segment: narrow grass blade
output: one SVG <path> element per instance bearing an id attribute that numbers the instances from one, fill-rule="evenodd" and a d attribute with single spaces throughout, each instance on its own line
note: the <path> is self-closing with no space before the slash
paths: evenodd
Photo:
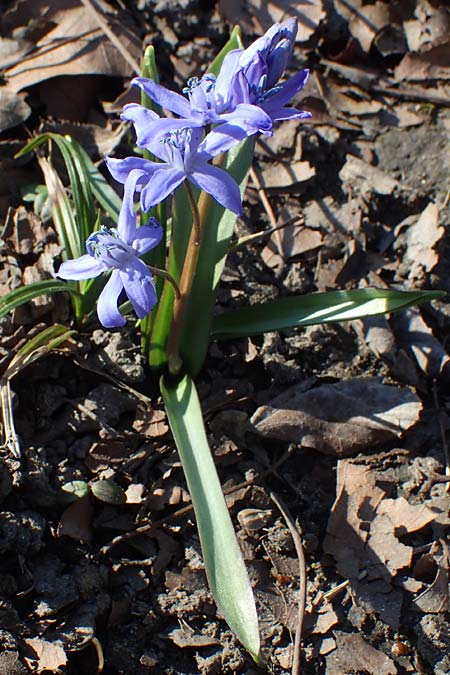
<path id="1" fill-rule="evenodd" d="M 412 305 L 442 297 L 444 293 L 440 291 L 401 291 L 370 288 L 345 291 L 337 291 L 300 296 L 289 297 L 226 312 L 214 318 L 212 329 L 212 336 L 217 339 L 226 339 L 244 337 L 288 328 L 325 323 L 345 321 L 402 310 Z"/>
<path id="2" fill-rule="evenodd" d="M 255 660 L 259 659 L 260 646 L 257 615 L 251 586 L 222 491 L 213 459 L 207 441 L 200 405 L 194 383 L 189 377 L 185 376 L 183 380 L 174 385 L 168 385 L 162 378 L 161 389 L 171 428 L 181 459 L 194 507 L 208 581 L 215 600 L 230 627 L 244 646 Z"/>
<path id="3" fill-rule="evenodd" d="M 45 354 L 54 349 L 69 339 L 75 332 L 61 324 L 55 324 L 46 328 L 27 340 L 23 346 L 16 353 L 8 365 L 4 374 L 4 378 L 11 379 L 21 370 Z"/>
<path id="4" fill-rule="evenodd" d="M 24 286 L 18 288 L 5 295 L 0 298 L 0 317 L 4 316 L 9 312 L 28 301 L 41 295 L 64 291 L 81 298 L 80 294 L 69 286 L 64 282 L 58 280 L 50 279 Z"/>

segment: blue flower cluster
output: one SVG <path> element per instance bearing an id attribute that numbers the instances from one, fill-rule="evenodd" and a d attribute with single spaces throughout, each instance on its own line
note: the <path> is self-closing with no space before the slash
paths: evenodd
<path id="1" fill-rule="evenodd" d="M 114 270 L 98 300 L 98 317 L 105 327 L 123 326 L 125 321 L 118 309 L 119 297 L 124 289 L 139 319 L 149 313 L 157 301 L 152 275 L 139 257 L 159 243 L 163 231 L 153 218 L 152 224 L 136 228 L 135 195 L 139 195 L 141 207 L 144 212 L 166 199 L 185 179 L 209 194 L 224 207 L 239 215 L 242 209 L 239 187 L 227 172 L 212 163 L 212 159 L 246 138 L 258 133 L 272 136 L 274 123 L 281 120 L 309 118 L 310 113 L 288 106 L 291 100 L 305 85 L 310 72 L 302 70 L 286 81 L 279 83 L 291 57 L 297 31 L 296 19 L 290 19 L 280 24 L 276 24 L 246 49 L 236 49 L 226 54 L 218 77 L 208 73 L 201 78 L 191 78 L 181 94 L 171 91 L 149 79 L 137 78 L 132 82 L 157 104 L 178 117 L 162 117 L 141 105 L 129 104 L 124 107 L 122 118 L 133 124 L 139 146 L 161 161 L 152 161 L 137 157 L 121 159 L 107 158 L 107 166 L 113 178 L 124 185 L 124 197 L 117 231 L 103 230 L 92 235 L 87 242 L 87 254 L 75 260 L 62 263 L 57 275 L 64 279 L 89 279 L 108 270 Z"/>

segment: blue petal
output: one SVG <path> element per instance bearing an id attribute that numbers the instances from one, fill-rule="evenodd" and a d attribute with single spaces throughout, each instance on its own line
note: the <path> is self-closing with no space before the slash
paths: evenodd
<path id="1" fill-rule="evenodd" d="M 283 121 L 293 119 L 308 119 L 312 117 L 311 113 L 307 111 L 299 110 L 295 108 L 287 107 L 283 107 L 274 110 L 272 114 L 272 118 L 274 122 L 279 121 Z"/>
<path id="2" fill-rule="evenodd" d="M 269 134 L 272 132 L 272 119 L 262 108 L 256 105 L 245 103 L 239 103 L 232 113 L 222 115 L 221 118 L 226 121 L 231 125 L 241 127 L 246 131 L 248 136 L 258 132 Z"/>
<path id="3" fill-rule="evenodd" d="M 119 270 L 115 269 L 99 297 L 97 304 L 97 312 L 100 322 L 104 327 L 109 328 L 119 327 L 125 325 L 125 320 L 118 310 L 118 305 L 119 297 L 123 289 L 123 284 Z"/>
<path id="4" fill-rule="evenodd" d="M 148 174 L 142 170 L 133 169 L 129 174 L 126 180 L 125 185 L 123 199 L 118 220 L 118 233 L 120 237 L 126 244 L 131 245 L 135 237 L 136 231 L 136 213 L 134 207 L 134 196 L 136 189 L 137 183 L 144 183 L 148 181 Z"/>
<path id="5" fill-rule="evenodd" d="M 137 104 L 130 104 L 125 107 L 121 118 L 134 123 L 137 140 L 137 145 L 151 151 L 157 157 L 165 161 L 167 158 L 167 153 L 164 145 L 161 141 L 163 136 L 174 130 L 189 127 L 198 127 L 202 126 L 203 122 L 202 116 L 194 117 L 190 115 L 192 119 L 154 118 L 148 118 L 148 110 Z"/>
<path id="6" fill-rule="evenodd" d="M 146 225 L 140 226 L 136 231 L 135 237 L 132 245 L 139 255 L 143 255 L 148 251 L 157 246 L 161 241 L 163 234 L 163 229 L 155 218 L 150 218 Z"/>
<path id="7" fill-rule="evenodd" d="M 128 267 L 120 272 L 120 276 L 126 293 L 132 304 L 138 318 L 142 319 L 148 314 L 157 302 L 157 296 L 152 275 L 144 263 L 136 257 Z"/>
<path id="8" fill-rule="evenodd" d="M 107 157 L 105 159 L 109 171 L 114 179 L 118 182 L 124 184 L 126 181 L 131 171 L 136 169 L 146 173 L 150 177 L 161 166 L 159 163 L 137 157 L 128 157 L 124 159 L 119 159 Z"/>
<path id="9" fill-rule="evenodd" d="M 169 90 L 150 79 L 142 78 L 134 78 L 131 84 L 140 87 L 143 92 L 152 100 L 163 108 L 183 117 L 189 116 L 191 108 L 189 102 L 181 95 Z"/>
<path id="10" fill-rule="evenodd" d="M 68 280 L 82 280 L 97 277 L 107 269 L 104 264 L 89 254 L 86 254 L 76 259 L 63 262 L 55 276 Z"/>
<path id="11" fill-rule="evenodd" d="M 195 171 L 189 176 L 190 180 L 200 188 L 212 196 L 223 206 L 238 215 L 242 214 L 241 196 L 239 187 L 227 172 L 217 167 L 205 163 L 201 171 Z"/>
<path id="12" fill-rule="evenodd" d="M 218 126 L 206 136 L 200 144 L 198 148 L 199 155 L 205 155 L 210 158 L 227 151 L 233 146 L 249 136 L 247 130 L 234 124 L 232 124 L 227 122 Z"/>
<path id="13" fill-rule="evenodd" d="M 143 189 L 141 195 L 141 203 L 143 211 L 147 212 L 152 207 L 156 205 L 165 199 L 169 195 L 182 183 L 186 176 L 185 172 L 167 165 L 159 165 L 159 170 L 155 172 L 147 184 Z"/>
<path id="14" fill-rule="evenodd" d="M 309 76 L 309 70 L 305 69 L 297 73 L 292 77 L 281 84 L 279 89 L 276 93 L 269 97 L 264 102 L 263 107 L 273 119 L 271 112 L 268 112 L 276 108 L 280 108 L 289 103 L 294 96 L 303 88 L 307 81 Z"/>

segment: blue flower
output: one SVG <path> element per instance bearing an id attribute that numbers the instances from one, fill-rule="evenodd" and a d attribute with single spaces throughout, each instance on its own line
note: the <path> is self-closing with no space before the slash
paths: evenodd
<path id="1" fill-rule="evenodd" d="M 148 224 L 136 228 L 136 216 L 134 209 L 133 198 L 137 182 L 141 177 L 140 172 L 131 171 L 125 185 L 125 192 L 117 229 L 105 227 L 89 236 L 86 243 L 87 254 L 76 259 L 63 262 L 55 276 L 68 280 L 82 280 L 96 277 L 111 270 L 111 275 L 98 299 L 97 308 L 98 317 L 102 325 L 108 328 L 123 326 L 125 321 L 118 308 L 119 298 L 124 290 L 138 317 L 143 318 L 149 313 L 157 302 L 157 298 L 152 273 L 139 257 L 159 244 L 163 231 L 159 223 L 153 218 L 149 219 Z"/>
<path id="2" fill-rule="evenodd" d="M 275 24 L 268 31 L 245 50 L 235 50 L 229 53 L 225 58 L 222 65 L 222 70 L 233 71 L 231 100 L 235 106 L 246 104 L 258 107 L 268 115 L 272 122 L 290 119 L 304 119 L 312 117 L 309 112 L 286 106 L 291 100 L 305 85 L 309 76 L 309 71 L 305 69 L 298 72 L 291 78 L 280 84 L 277 83 L 285 70 L 291 57 L 297 31 L 297 24 L 295 19 L 289 19 L 281 24 Z"/>
<path id="3" fill-rule="evenodd" d="M 148 128 L 137 125 L 138 144 L 145 148 L 162 161 L 156 162 L 136 157 L 130 157 L 123 159 L 106 158 L 108 168 L 114 179 L 121 183 L 127 184 L 129 175 L 135 172 L 136 178 L 136 189 L 141 192 L 141 204 L 143 211 L 147 212 L 150 208 L 164 200 L 168 196 L 186 179 L 215 198 L 221 205 L 239 215 L 242 211 L 240 190 L 237 184 L 226 171 L 209 163 L 213 157 L 229 149 L 232 145 L 241 140 L 242 130 L 236 129 L 235 134 L 229 133 L 219 135 L 212 131 L 202 140 L 203 130 L 199 128 L 176 128 L 159 136 L 150 134 Z"/>

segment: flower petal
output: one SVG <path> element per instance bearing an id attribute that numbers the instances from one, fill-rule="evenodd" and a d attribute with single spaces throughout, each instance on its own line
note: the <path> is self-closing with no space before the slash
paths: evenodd
<path id="1" fill-rule="evenodd" d="M 99 297 L 97 304 L 97 312 L 100 322 L 104 327 L 109 328 L 119 327 L 125 325 L 125 320 L 118 310 L 118 305 L 119 297 L 123 289 L 123 284 L 120 271 L 115 269 Z"/>
<path id="2" fill-rule="evenodd" d="M 195 115 L 190 112 L 189 119 L 159 118 L 148 117 L 148 110 L 138 104 L 129 104 L 124 107 L 124 111 L 121 117 L 126 120 L 134 123 L 137 139 L 137 145 L 149 150 L 158 158 L 166 161 L 167 157 L 165 146 L 161 141 L 163 136 L 174 130 L 189 127 L 201 127 L 203 124 L 203 116 L 200 115 L 196 120 Z"/>
<path id="3" fill-rule="evenodd" d="M 205 154 L 210 158 L 227 151 L 232 147 L 249 136 L 247 130 L 243 128 L 227 122 L 218 126 L 205 137 L 198 147 L 198 151 L 200 155 Z"/>
<path id="4" fill-rule="evenodd" d="M 295 108 L 289 107 L 281 107 L 274 110 L 272 118 L 274 122 L 287 120 L 294 119 L 308 119 L 312 117 L 311 113 L 307 111 L 299 110 Z"/>
<path id="5" fill-rule="evenodd" d="M 239 187 L 227 172 L 222 169 L 205 163 L 201 170 L 193 172 L 189 177 L 191 181 L 200 188 L 212 196 L 223 206 L 238 215 L 242 214 L 241 196 Z"/>
<path id="6" fill-rule="evenodd" d="M 185 172 L 167 165 L 159 165 L 159 170 L 154 173 L 149 181 L 142 191 L 141 196 L 141 203 L 143 211 L 147 212 L 152 207 L 156 205 L 162 201 L 178 187 L 182 183 L 186 176 Z"/>
<path id="7" fill-rule="evenodd" d="M 66 280 L 82 280 L 96 277 L 108 269 L 104 264 L 89 254 L 86 254 L 76 259 L 63 262 L 55 276 L 59 277 Z"/>
<path id="8" fill-rule="evenodd" d="M 275 108 L 281 108 L 285 105 L 290 102 L 293 97 L 304 87 L 309 77 L 309 70 L 305 69 L 300 71 L 290 78 L 281 84 L 278 91 L 264 101 L 263 106 L 266 111 L 273 118 L 271 111 Z"/>
<path id="9" fill-rule="evenodd" d="M 105 160 L 109 171 L 114 179 L 115 180 L 124 185 L 131 171 L 136 169 L 146 173 L 150 177 L 156 170 L 160 168 L 160 163 L 137 157 L 128 157 L 124 159 L 119 159 L 108 157 L 105 158 Z"/>
<path id="10" fill-rule="evenodd" d="M 157 302 L 157 297 L 154 283 L 152 275 L 145 264 L 136 257 L 126 269 L 121 270 L 120 275 L 126 293 L 132 304 L 138 318 L 142 319 L 148 314 Z"/>
<path id="11" fill-rule="evenodd" d="M 175 92 L 169 90 L 150 79 L 144 78 L 136 78 L 132 80 L 131 84 L 137 86 L 152 100 L 163 108 L 172 112 L 182 117 L 188 117 L 190 113 L 190 105 L 187 99 Z"/>
<path id="12" fill-rule="evenodd" d="M 139 255 L 143 255 L 148 251 L 157 246 L 161 241 L 163 234 L 163 229 L 155 218 L 150 218 L 148 223 L 137 228 L 132 246 L 137 251 Z"/>
<path id="13" fill-rule="evenodd" d="M 136 213 L 134 207 L 134 196 L 138 182 L 143 183 L 148 182 L 148 174 L 142 170 L 133 169 L 129 174 L 126 180 L 125 185 L 123 198 L 118 220 L 118 232 L 120 237 L 126 244 L 131 245 L 135 237 L 136 231 Z"/>
<path id="14" fill-rule="evenodd" d="M 222 119 L 235 126 L 241 127 L 246 130 L 248 136 L 252 135 L 257 132 L 268 133 L 272 133 L 272 119 L 262 108 L 256 105 L 245 103 L 239 103 L 232 113 L 221 115 Z"/>

